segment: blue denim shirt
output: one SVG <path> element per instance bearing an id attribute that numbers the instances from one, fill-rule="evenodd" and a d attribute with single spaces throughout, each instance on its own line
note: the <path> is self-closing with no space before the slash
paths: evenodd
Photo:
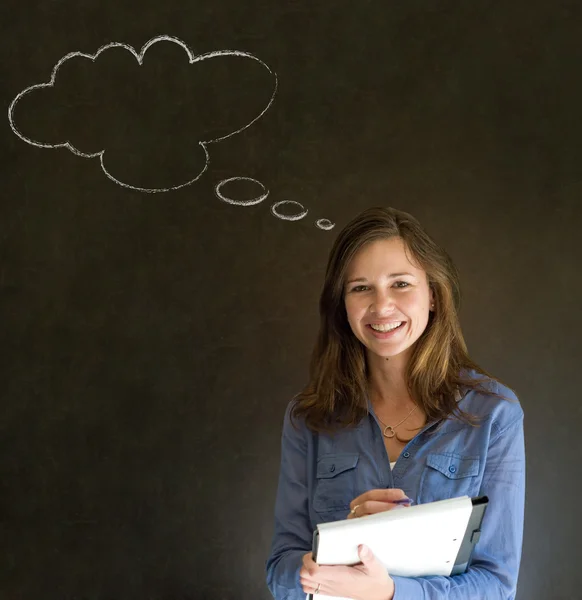
<path id="1" fill-rule="evenodd" d="M 418 504 L 465 495 L 471 496 L 488 495 L 489 503 L 482 525 L 482 532 L 467 572 L 452 577 L 438 576 L 411 578 L 395 576 L 395 600 L 439 600 L 443 599 L 484 600 L 507 600 L 515 597 L 522 547 L 525 483 L 525 456 L 522 408 L 514 393 L 496 382 L 487 379 L 486 387 L 514 400 L 507 401 L 485 393 L 470 391 L 458 401 L 461 409 L 483 418 L 477 428 L 454 419 L 430 423 L 404 447 L 392 471 L 382 437 L 382 429 L 369 402 L 369 414 L 354 428 L 341 430 L 333 436 L 312 433 L 301 420 L 295 419 L 298 431 L 291 426 L 289 415 L 292 403 L 288 405 L 284 418 L 281 447 L 281 463 L 275 507 L 274 530 L 270 555 L 266 563 L 267 584 L 275 600 L 305 600 L 306 596 L 299 581 L 303 555 L 311 550 L 312 534 L 318 523 L 347 518 L 350 500 L 369 490 L 380 488 L 400 488 Z"/>

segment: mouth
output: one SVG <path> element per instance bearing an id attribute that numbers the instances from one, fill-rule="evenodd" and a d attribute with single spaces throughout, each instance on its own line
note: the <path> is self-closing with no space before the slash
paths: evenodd
<path id="1" fill-rule="evenodd" d="M 396 322 L 381 324 L 373 323 L 366 325 L 369 328 L 376 332 L 381 333 L 387 333 L 398 329 L 406 323 L 403 321 L 394 321 Z"/>
<path id="2" fill-rule="evenodd" d="M 383 324 L 372 323 L 365 326 L 375 338 L 380 339 L 387 339 L 398 334 L 399 331 L 403 329 L 406 323 L 405 321 L 395 321 L 395 322 Z"/>

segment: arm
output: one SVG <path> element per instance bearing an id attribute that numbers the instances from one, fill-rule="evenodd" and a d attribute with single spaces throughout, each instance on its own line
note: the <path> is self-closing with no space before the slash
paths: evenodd
<path id="1" fill-rule="evenodd" d="M 266 563 L 267 585 L 275 600 L 304 600 L 306 595 L 299 580 L 299 571 L 302 565 L 303 555 L 311 551 L 313 533 L 308 515 L 307 462 L 307 442 L 303 426 L 297 432 L 292 426 L 289 419 L 291 404 L 287 408 L 284 419 L 281 444 L 281 462 L 275 508 L 274 531 L 270 555 Z"/>
<path id="2" fill-rule="evenodd" d="M 470 566 L 466 573 L 451 577 L 440 576 L 412 578 L 394 576 L 395 588 L 394 600 L 483 600 L 512 600 L 515 596 L 522 548 L 525 484 L 525 461 L 523 415 L 520 409 L 520 416 L 491 439 L 480 494 L 489 496 L 489 504 L 483 521 L 481 538 L 475 548 Z"/>

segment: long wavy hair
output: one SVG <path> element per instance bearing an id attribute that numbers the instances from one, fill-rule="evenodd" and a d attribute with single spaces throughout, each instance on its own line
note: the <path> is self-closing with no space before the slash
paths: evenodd
<path id="1" fill-rule="evenodd" d="M 469 356 L 460 325 L 459 314 L 461 297 L 458 271 L 447 253 L 436 244 L 412 215 L 393 208 L 370 208 L 355 217 L 339 234 L 334 243 L 329 256 L 322 293 L 319 300 L 320 326 L 311 360 L 308 385 L 294 399 L 290 420 L 301 417 L 309 429 L 315 432 L 332 433 L 340 429 L 357 425 L 368 412 L 367 394 L 368 372 L 365 348 L 353 333 L 347 319 L 344 296 L 346 272 L 352 259 L 363 246 L 378 240 L 398 237 L 403 240 L 408 259 L 426 272 L 429 286 L 433 290 L 435 309 L 430 313 L 427 326 L 415 345 L 405 375 L 411 399 L 424 410 L 428 422 L 449 418 L 457 418 L 473 426 L 477 425 L 478 418 L 461 410 L 458 405 L 459 395 L 475 390 L 509 400 L 487 386 L 487 379 L 502 383 L 476 364 Z M 467 374 L 470 369 L 484 377 Z"/>

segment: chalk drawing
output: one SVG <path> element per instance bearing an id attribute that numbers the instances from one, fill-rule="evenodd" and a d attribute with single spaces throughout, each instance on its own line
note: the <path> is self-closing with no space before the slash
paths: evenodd
<path id="1" fill-rule="evenodd" d="M 181 40 L 172 36 L 163 35 L 152 38 L 144 45 L 139 53 L 131 46 L 123 43 L 113 42 L 100 47 L 94 55 L 81 52 L 73 52 L 69 53 L 59 60 L 54 67 L 49 82 L 33 85 L 20 92 L 9 105 L 8 116 L 10 126 L 14 133 L 25 142 L 31 145 L 42 148 L 66 148 L 76 155 L 85 158 L 99 158 L 102 170 L 109 179 L 121 186 L 134 190 L 150 193 L 165 192 L 182 188 L 198 180 L 207 169 L 210 161 L 207 145 L 221 141 L 243 131 L 263 116 L 271 106 L 277 93 L 278 81 L 276 73 L 264 62 L 250 53 L 234 50 L 220 50 L 195 56 L 188 46 Z M 104 157 L 106 149 L 93 153 L 84 153 L 69 142 L 50 144 L 37 141 L 25 136 L 18 128 L 14 120 L 14 110 L 18 102 L 25 96 L 36 90 L 54 86 L 56 76 L 59 69 L 65 62 L 74 57 L 81 57 L 94 61 L 106 50 L 112 48 L 123 48 L 132 54 L 141 67 L 146 52 L 151 46 L 162 41 L 170 42 L 181 46 L 187 54 L 190 64 L 223 56 L 234 56 L 246 58 L 257 62 L 265 68 L 272 76 L 274 81 L 272 94 L 267 104 L 259 114 L 244 126 L 223 136 L 198 142 L 205 154 L 206 159 L 204 168 L 194 177 L 186 182 L 172 187 L 158 188 L 144 188 L 131 185 L 118 179 L 108 172 L 104 164 Z"/>
<path id="2" fill-rule="evenodd" d="M 265 200 L 269 194 L 269 190 L 260 182 L 254 178 L 238 176 L 222 180 L 215 187 L 215 194 L 219 199 L 232 205 L 245 206 L 249 206 L 258 204 Z M 237 200 L 227 196 L 222 193 L 222 187 L 227 184 L 235 181 L 249 181 L 254 183 L 261 187 L 263 193 L 257 197 L 247 200 Z M 298 202 L 294 201 L 281 201 L 271 205 L 271 211 L 274 216 L 282 220 L 297 221 L 305 217 L 308 213 L 308 209 Z M 298 213 L 289 215 L 278 212 L 280 207 L 288 204 L 292 204 L 298 207 L 302 211 Z M 334 228 L 335 224 L 328 219 L 323 218 L 316 221 L 316 226 L 320 229 L 328 231 Z"/>
<path id="3" fill-rule="evenodd" d="M 323 218 L 325 219 L 318 219 L 316 222 L 316 226 L 321 229 L 326 230 L 331 230 L 336 225 L 328 219 Z"/>
<path id="4" fill-rule="evenodd" d="M 298 202 L 294 201 L 281 201 L 276 203 L 271 206 L 271 211 L 274 216 L 280 219 L 292 221 L 296 221 L 302 219 L 307 215 L 308 211 L 303 205 Z M 298 206 L 302 212 L 295 214 L 288 215 L 278 212 L 279 207 L 288 204 L 292 204 Z"/>
<path id="5" fill-rule="evenodd" d="M 249 206 L 258 204 L 265 200 L 268 196 L 269 192 L 262 183 L 255 179 L 248 177 L 233 177 L 220 181 L 215 187 L 215 195 L 221 200 L 230 204 L 242 206 Z M 248 200 L 236 200 L 226 196 L 220 191 L 224 185 L 234 181 L 250 181 L 262 187 L 263 193 L 255 198 Z"/>

